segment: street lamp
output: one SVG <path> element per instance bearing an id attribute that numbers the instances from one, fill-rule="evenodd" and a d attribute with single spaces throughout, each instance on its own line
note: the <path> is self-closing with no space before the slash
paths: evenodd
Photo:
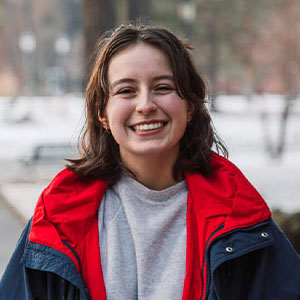
<path id="1" fill-rule="evenodd" d="M 70 52 L 71 48 L 71 44 L 69 39 L 67 37 L 63 36 L 57 38 L 55 42 L 55 52 L 60 55 L 66 55 Z"/>
<path id="2" fill-rule="evenodd" d="M 22 32 L 19 39 L 19 46 L 22 51 L 22 52 L 27 53 L 31 53 L 35 51 L 36 47 L 36 40 L 34 35 L 32 32 L 26 31 L 28 32 Z"/>
<path id="3" fill-rule="evenodd" d="M 56 64 L 58 70 L 61 70 L 61 73 L 60 82 L 57 82 L 57 84 L 58 90 L 62 90 L 60 91 L 65 92 L 68 90 L 68 71 L 67 56 L 71 50 L 71 43 L 69 38 L 65 36 L 61 36 L 56 39 L 56 40 L 54 44 L 54 48 L 56 55 L 57 60 Z"/>
<path id="4" fill-rule="evenodd" d="M 177 12 L 179 16 L 184 22 L 189 23 L 193 23 L 196 18 L 197 14 L 197 7 L 195 1 L 189 0 L 188 1 L 184 1 L 178 4 L 177 8 Z"/>
<path id="5" fill-rule="evenodd" d="M 179 3 L 178 4 L 177 9 L 177 13 L 182 22 L 182 26 L 185 34 L 187 38 L 191 39 L 193 35 L 193 32 L 194 22 L 197 16 L 197 6 L 195 0 L 185 0 Z"/>
<path id="6" fill-rule="evenodd" d="M 25 31 L 23 32 L 22 32 L 19 38 L 19 46 L 23 54 L 23 65 L 25 76 L 25 94 L 33 95 L 34 85 L 34 76 L 35 72 L 33 54 L 35 52 L 36 48 L 36 39 L 34 35 L 31 31 Z"/>

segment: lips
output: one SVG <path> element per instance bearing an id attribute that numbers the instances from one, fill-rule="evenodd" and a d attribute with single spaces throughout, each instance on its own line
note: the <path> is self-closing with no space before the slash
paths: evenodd
<path id="1" fill-rule="evenodd" d="M 167 123 L 168 122 L 159 121 L 155 121 L 157 122 L 153 122 L 147 123 L 139 124 L 131 126 L 129 127 L 132 129 L 136 132 L 140 132 L 147 131 L 155 130 L 164 127 Z"/>

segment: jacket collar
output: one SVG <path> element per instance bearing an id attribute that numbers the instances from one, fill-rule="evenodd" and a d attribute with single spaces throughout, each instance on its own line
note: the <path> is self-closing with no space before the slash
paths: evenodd
<path id="1" fill-rule="evenodd" d="M 226 159 L 218 155 L 213 153 L 211 161 L 212 171 L 209 176 L 205 177 L 200 174 L 185 174 L 190 198 L 192 202 L 193 209 L 206 218 L 211 218 L 219 216 L 223 216 L 225 225 L 223 231 L 227 231 L 241 227 L 251 226 L 264 220 L 270 217 L 270 211 L 265 202 L 259 194 L 239 170 L 239 169 Z M 37 203 L 34 215 L 30 239 L 46 240 L 48 244 L 57 244 L 56 233 L 53 238 L 51 232 L 37 233 L 34 231 L 36 223 L 46 222 L 54 225 L 61 238 L 66 239 L 71 245 L 80 240 L 80 236 L 84 236 L 94 221 L 96 215 L 102 198 L 107 188 L 108 183 L 99 179 L 85 179 L 67 170 L 62 170 L 53 180 L 48 187 L 44 190 Z M 43 230 L 47 229 L 43 226 Z"/>
<path id="2" fill-rule="evenodd" d="M 203 216 L 210 219 L 219 216 L 223 216 L 224 220 L 224 227 L 222 233 L 238 228 L 251 226 L 270 218 L 271 214 L 267 205 L 261 196 L 253 186 L 249 182 L 238 168 L 232 163 L 226 159 L 212 152 L 211 162 L 212 170 L 210 175 L 205 177 L 200 174 L 186 174 L 186 178 L 189 192 L 193 203 L 194 209 L 198 211 Z"/>

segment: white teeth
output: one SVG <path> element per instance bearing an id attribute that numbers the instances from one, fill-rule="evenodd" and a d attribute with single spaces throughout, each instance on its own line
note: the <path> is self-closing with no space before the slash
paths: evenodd
<path id="1" fill-rule="evenodd" d="M 155 123 L 147 124 L 137 125 L 133 127 L 136 133 L 137 132 L 151 130 L 163 127 L 164 126 L 163 122 L 159 122 Z"/>

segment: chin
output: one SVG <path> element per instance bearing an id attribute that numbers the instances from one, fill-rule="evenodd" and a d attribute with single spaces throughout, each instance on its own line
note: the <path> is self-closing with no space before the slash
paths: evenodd
<path id="1" fill-rule="evenodd" d="M 173 156 L 175 154 L 177 155 L 179 151 L 179 149 L 170 147 L 150 147 L 148 148 L 140 149 L 140 151 L 135 151 L 136 154 L 140 156 L 145 156 L 145 159 L 148 155 L 148 157 L 159 156 L 163 157 L 167 155 L 169 156 Z"/>

